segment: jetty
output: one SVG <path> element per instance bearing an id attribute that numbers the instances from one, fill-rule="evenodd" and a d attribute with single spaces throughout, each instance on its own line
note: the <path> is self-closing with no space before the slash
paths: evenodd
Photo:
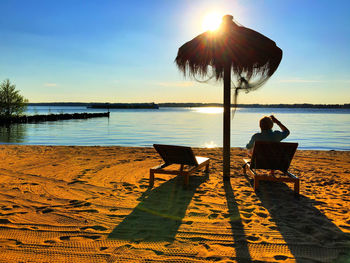
<path id="1" fill-rule="evenodd" d="M 12 124 L 19 123 L 34 123 L 50 121 L 68 120 L 75 119 L 84 119 L 100 117 L 108 117 L 110 116 L 110 112 L 105 112 L 103 113 L 62 113 L 58 114 L 36 115 L 32 115 L 12 116 L 8 117 L 4 116 L 0 116 L 0 125 Z"/>

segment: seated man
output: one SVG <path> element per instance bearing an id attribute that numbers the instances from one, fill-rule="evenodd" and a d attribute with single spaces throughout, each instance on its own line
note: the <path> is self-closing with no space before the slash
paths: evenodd
<path id="1" fill-rule="evenodd" d="M 270 117 L 266 116 L 261 119 L 260 120 L 259 125 L 260 123 L 261 132 L 259 133 L 254 134 L 251 138 L 249 142 L 246 146 L 249 152 L 249 156 L 252 152 L 253 147 L 255 141 L 266 141 L 279 142 L 287 137 L 290 133 L 288 129 L 278 120 L 272 115 Z M 275 123 L 279 126 L 282 131 L 272 131 L 272 128 L 274 123 Z"/>

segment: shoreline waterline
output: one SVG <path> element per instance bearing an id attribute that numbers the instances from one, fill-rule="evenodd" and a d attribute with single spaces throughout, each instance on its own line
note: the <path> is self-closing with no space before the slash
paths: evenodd
<path id="1" fill-rule="evenodd" d="M 18 144 L 4 143 L 0 143 L 0 147 L 2 146 L 9 147 L 7 146 L 14 147 L 38 147 L 61 148 L 108 148 L 114 148 L 133 149 L 137 149 L 152 150 L 155 148 L 152 146 L 134 146 L 112 145 L 51 145 L 47 144 L 43 145 L 37 144 Z M 350 150 L 336 150 L 330 149 L 332 150 L 312 149 L 301 149 L 297 148 L 297 151 L 314 153 L 317 152 L 323 152 L 346 153 L 350 152 Z M 214 150 L 217 151 L 223 151 L 223 147 L 190 147 L 195 150 L 206 151 Z M 243 147 L 231 147 L 231 152 L 240 151 L 247 151 L 247 149 Z M 231 153 L 231 157 L 235 156 Z M 188 146 L 186 145 L 178 145 L 181 146 Z M 219 157 L 221 156 L 220 154 Z"/>

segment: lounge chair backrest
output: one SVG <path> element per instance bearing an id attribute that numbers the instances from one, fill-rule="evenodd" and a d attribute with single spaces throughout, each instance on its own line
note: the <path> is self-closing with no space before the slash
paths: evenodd
<path id="1" fill-rule="evenodd" d="M 266 169 L 279 170 L 285 172 L 287 171 L 289 167 L 298 145 L 298 143 L 273 142 L 255 142 L 251 160 L 251 168 L 256 169 Z"/>
<path id="2" fill-rule="evenodd" d="M 192 147 L 178 146 L 171 145 L 153 144 L 154 147 L 166 164 L 181 164 L 186 165 L 197 166 L 198 164 L 191 148 Z"/>

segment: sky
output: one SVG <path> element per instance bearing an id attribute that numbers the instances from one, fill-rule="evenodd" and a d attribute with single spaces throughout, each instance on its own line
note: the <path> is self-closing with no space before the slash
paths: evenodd
<path id="1" fill-rule="evenodd" d="M 257 31 L 272 39 L 283 51 L 283 57 L 279 68 L 264 86 L 253 92 L 239 94 L 238 103 L 260 103 L 264 104 L 285 103 L 308 103 L 337 104 L 350 103 L 350 1 L 346 0 L 214 0 L 210 1 L 204 0 L 130 0 L 126 1 L 110 0 L 62 0 L 58 1 L 42 0 L 0 0 L 0 82 L 8 78 L 30 102 L 201 102 L 221 103 L 223 99 L 223 90 L 221 82 L 200 83 L 194 79 L 186 77 L 178 70 L 174 61 L 179 47 L 206 30 L 202 27 L 204 16 L 213 11 L 221 15 L 231 14 L 239 24 Z"/>

